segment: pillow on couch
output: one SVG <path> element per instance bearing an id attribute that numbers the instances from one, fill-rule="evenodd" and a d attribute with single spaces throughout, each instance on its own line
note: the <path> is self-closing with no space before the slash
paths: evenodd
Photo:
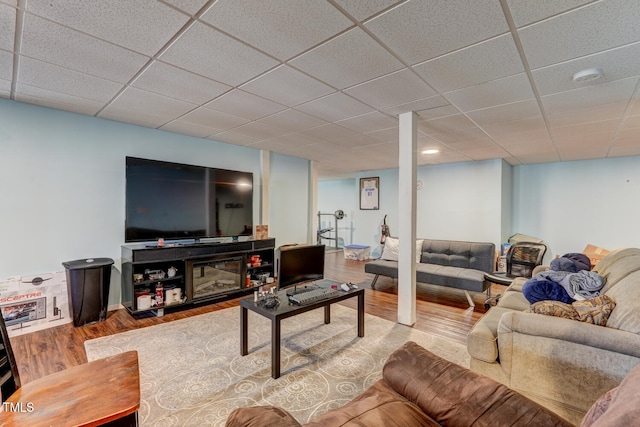
<path id="1" fill-rule="evenodd" d="M 380 258 L 384 260 L 398 261 L 399 245 L 399 239 L 392 237 L 386 237 L 384 246 L 382 254 Z M 416 242 L 416 262 L 420 262 L 421 258 L 422 249 L 423 243 L 423 239 L 417 239 Z"/>

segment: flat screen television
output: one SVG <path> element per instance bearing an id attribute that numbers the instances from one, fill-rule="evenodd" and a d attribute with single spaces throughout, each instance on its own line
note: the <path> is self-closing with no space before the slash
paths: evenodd
<path id="1" fill-rule="evenodd" d="M 299 284 L 324 278 L 325 252 L 325 245 L 297 245 L 280 249 L 278 263 L 278 290 L 294 287 Z"/>
<path id="2" fill-rule="evenodd" d="M 153 241 L 159 238 L 179 240 L 236 236 L 253 234 L 253 173 L 244 172 L 130 157 L 126 157 L 126 203 L 125 242 Z"/>

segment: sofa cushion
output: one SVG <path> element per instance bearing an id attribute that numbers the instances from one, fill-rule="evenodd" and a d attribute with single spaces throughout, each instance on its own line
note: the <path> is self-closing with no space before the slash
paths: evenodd
<path id="1" fill-rule="evenodd" d="M 499 354 L 498 352 L 497 335 L 498 324 L 503 314 L 509 312 L 514 311 L 509 308 L 504 308 L 499 306 L 495 306 L 485 313 L 473 327 L 467 336 L 467 350 L 471 357 L 489 363 L 496 363 Z"/>
<path id="2" fill-rule="evenodd" d="M 352 401 L 320 416 L 304 426 L 328 426 L 332 427 L 349 426 L 378 426 L 382 427 L 391 426 L 403 427 L 440 426 L 435 421 L 424 413 L 418 406 L 396 392 L 383 381 L 379 380 Z"/>
<path id="3" fill-rule="evenodd" d="M 593 270 L 606 279 L 606 283 L 601 292 L 606 293 L 620 281 L 633 272 L 640 270 L 640 249 L 636 248 L 626 248 L 613 251 L 607 255 L 600 261 L 596 265 Z"/>
<path id="4" fill-rule="evenodd" d="M 366 273 L 377 274 L 394 278 L 398 278 L 398 262 L 378 259 L 379 260 L 370 261 L 365 264 L 364 269 Z"/>
<path id="5" fill-rule="evenodd" d="M 416 267 L 416 277 L 418 282 L 426 283 L 479 292 L 483 292 L 490 285 L 484 281 L 484 272 L 467 268 L 463 268 L 430 264 L 419 263 Z"/>
<path id="6" fill-rule="evenodd" d="M 225 424 L 227 426 L 259 427 L 264 426 L 297 427 L 302 426 L 285 410 L 277 407 L 269 406 L 257 406 L 253 407 L 240 407 L 231 412 Z"/>
<path id="7" fill-rule="evenodd" d="M 606 294 L 615 301 L 616 305 L 609 318 L 606 326 L 638 334 L 640 334 L 640 310 L 637 308 L 640 307 L 640 271 L 636 271 L 628 275 L 617 283 L 614 287 L 610 288 Z"/>
<path id="8" fill-rule="evenodd" d="M 422 248 L 422 253 L 421 262 L 425 263 L 456 267 L 473 269 L 488 272 L 494 271 L 495 263 L 495 245 L 491 243 L 460 241 L 439 240 L 425 239 Z"/>

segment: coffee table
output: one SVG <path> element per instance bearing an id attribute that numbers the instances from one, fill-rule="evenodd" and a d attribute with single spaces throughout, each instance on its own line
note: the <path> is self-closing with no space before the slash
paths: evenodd
<path id="1" fill-rule="evenodd" d="M 354 297 L 358 297 L 357 322 L 357 337 L 364 337 L 364 289 L 358 288 L 345 292 L 341 290 L 339 295 L 303 305 L 290 305 L 284 289 L 277 294 L 281 304 L 273 308 L 266 308 L 262 302 L 255 303 L 253 297 L 240 300 L 241 315 L 240 324 L 241 343 L 240 353 L 243 357 L 248 354 L 248 311 L 250 310 L 271 320 L 271 360 L 272 378 L 279 378 L 281 374 L 281 320 L 319 308 L 324 307 L 324 323 L 329 324 L 331 320 L 330 305 Z"/>

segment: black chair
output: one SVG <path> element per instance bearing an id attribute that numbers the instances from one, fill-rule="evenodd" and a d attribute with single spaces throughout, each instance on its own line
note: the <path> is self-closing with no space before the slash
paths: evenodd
<path id="1" fill-rule="evenodd" d="M 495 272 L 485 274 L 485 280 L 494 283 L 502 285 L 509 286 L 513 281 L 517 277 L 531 278 L 535 267 L 541 265 L 547 249 L 546 245 L 542 243 L 532 242 L 515 242 L 509 248 L 506 257 L 506 272 Z M 488 297 L 484 304 L 487 309 L 493 304 L 497 303 L 501 295 Z"/>

